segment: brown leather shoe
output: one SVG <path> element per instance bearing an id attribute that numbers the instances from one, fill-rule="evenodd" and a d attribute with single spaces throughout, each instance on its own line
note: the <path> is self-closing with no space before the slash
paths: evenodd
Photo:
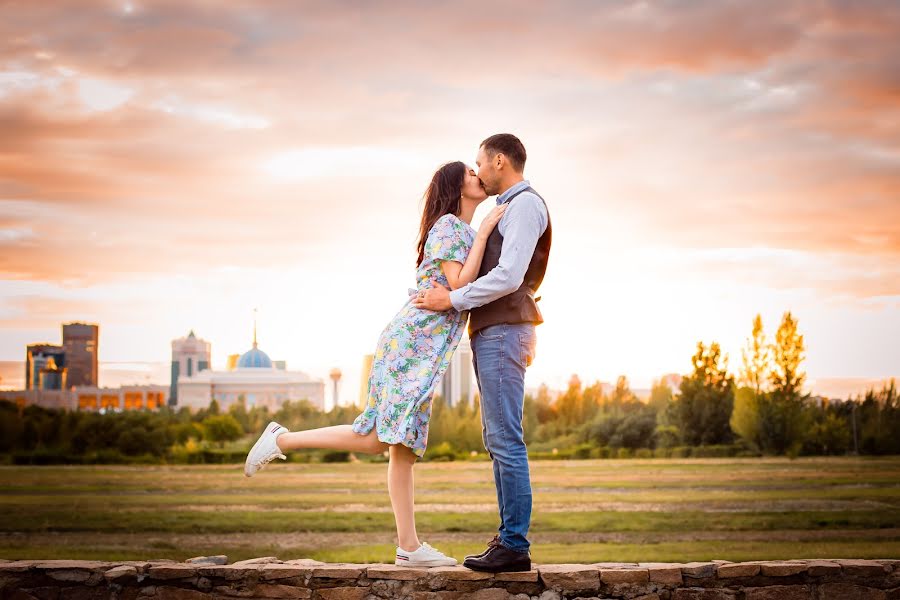
<path id="1" fill-rule="evenodd" d="M 482 558 L 495 546 L 500 544 L 500 535 L 495 535 L 492 540 L 489 541 L 486 549 L 482 552 L 476 555 L 468 555 L 464 558 L 469 559 L 475 559 Z"/>
<path id="2" fill-rule="evenodd" d="M 469 558 L 465 559 L 463 566 L 473 570 L 497 573 L 500 572 L 518 572 L 531 570 L 531 562 L 529 552 L 517 552 L 509 549 L 504 546 L 497 544 L 488 550 L 488 551 L 482 558 Z"/>

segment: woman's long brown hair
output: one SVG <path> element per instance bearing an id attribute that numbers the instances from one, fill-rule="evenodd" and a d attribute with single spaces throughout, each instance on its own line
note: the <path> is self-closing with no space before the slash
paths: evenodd
<path id="1" fill-rule="evenodd" d="M 445 214 L 459 214 L 462 189 L 465 179 L 466 167 L 463 162 L 455 161 L 443 165 L 435 172 L 429 185 L 424 194 L 424 204 L 419 237 L 417 245 L 418 250 L 417 267 L 421 264 L 424 258 L 425 245 L 429 231 L 438 219 Z"/>

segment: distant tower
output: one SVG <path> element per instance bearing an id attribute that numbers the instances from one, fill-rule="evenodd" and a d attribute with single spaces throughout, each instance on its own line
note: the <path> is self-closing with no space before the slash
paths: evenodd
<path id="1" fill-rule="evenodd" d="M 65 364 L 67 370 L 66 387 L 79 386 L 98 387 L 98 354 L 99 326 L 95 324 L 77 323 L 62 324 L 63 347 L 66 355 Z"/>
<path id="2" fill-rule="evenodd" d="M 172 348 L 171 378 L 169 404 L 176 407 L 178 398 L 177 393 L 178 388 L 177 383 L 180 376 L 190 377 L 196 373 L 210 368 L 211 360 L 211 343 L 197 337 L 192 329 L 186 337 L 173 340 L 171 344 Z"/>
<path id="3" fill-rule="evenodd" d="M 335 407 L 339 406 L 339 393 L 338 395 L 339 384 L 342 374 L 339 368 L 333 368 L 329 375 L 333 383 L 333 406 Z"/>

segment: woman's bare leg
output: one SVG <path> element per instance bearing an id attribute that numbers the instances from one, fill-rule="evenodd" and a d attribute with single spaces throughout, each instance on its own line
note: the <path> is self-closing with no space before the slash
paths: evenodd
<path id="1" fill-rule="evenodd" d="M 414 499 L 414 484 L 413 467 L 418 457 L 408 447 L 401 444 L 390 445 L 390 460 L 388 470 L 388 488 L 397 528 L 398 538 L 398 545 L 404 550 L 412 552 L 418 549 L 420 545 L 415 526 Z"/>
<path id="2" fill-rule="evenodd" d="M 283 452 L 300 449 L 332 449 L 373 454 L 378 454 L 387 449 L 389 445 L 378 440 L 376 430 L 373 428 L 368 435 L 361 435 L 353 431 L 352 425 L 339 425 L 307 430 L 287 432 L 278 436 L 276 444 Z"/>

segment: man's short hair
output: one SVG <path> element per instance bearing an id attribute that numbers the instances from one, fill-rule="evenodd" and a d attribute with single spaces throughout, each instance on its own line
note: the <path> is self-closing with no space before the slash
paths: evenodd
<path id="1" fill-rule="evenodd" d="M 515 171 L 522 172 L 524 168 L 527 156 L 525 148 L 521 141 L 516 136 L 506 133 L 502 133 L 493 135 L 484 140 L 481 144 L 488 156 L 492 158 L 498 153 L 502 153 L 507 159 Z"/>

